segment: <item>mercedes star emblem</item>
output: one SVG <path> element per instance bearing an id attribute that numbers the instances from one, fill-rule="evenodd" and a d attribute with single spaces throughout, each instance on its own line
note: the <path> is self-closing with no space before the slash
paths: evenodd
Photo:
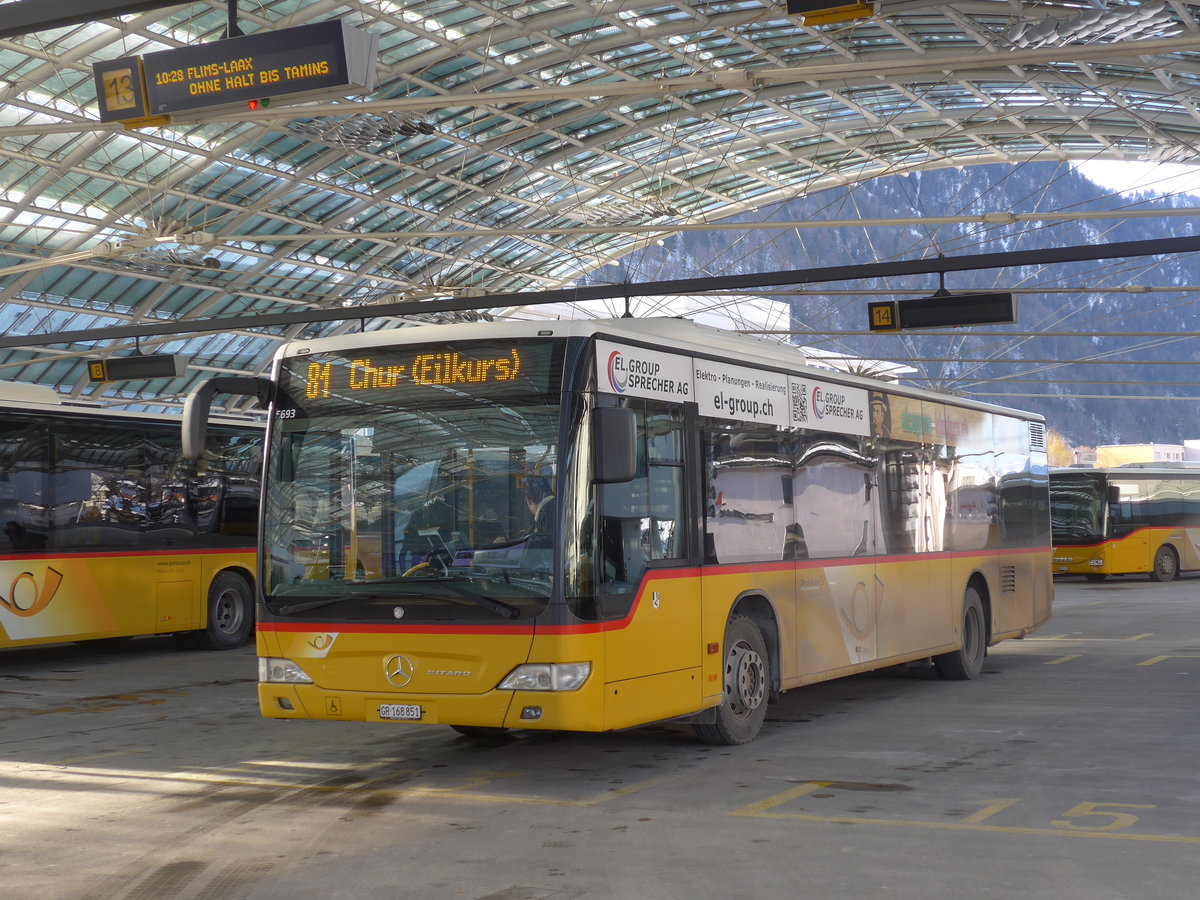
<path id="1" fill-rule="evenodd" d="M 390 683 L 397 687 L 407 686 L 412 680 L 415 670 L 415 664 L 410 658 L 404 655 L 397 654 L 389 657 L 384 661 L 385 676 Z"/>

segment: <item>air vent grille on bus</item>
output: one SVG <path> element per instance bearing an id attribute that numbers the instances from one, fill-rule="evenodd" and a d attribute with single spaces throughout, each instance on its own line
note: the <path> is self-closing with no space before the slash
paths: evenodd
<path id="1" fill-rule="evenodd" d="M 1000 579 L 1000 587 L 1002 593 L 1014 593 L 1016 590 L 1016 570 L 1015 566 L 1002 566 L 999 573 Z"/>
<path id="2" fill-rule="evenodd" d="M 1044 423 L 1036 422 L 1029 423 L 1030 435 L 1030 445 L 1032 450 L 1046 450 L 1046 433 Z"/>

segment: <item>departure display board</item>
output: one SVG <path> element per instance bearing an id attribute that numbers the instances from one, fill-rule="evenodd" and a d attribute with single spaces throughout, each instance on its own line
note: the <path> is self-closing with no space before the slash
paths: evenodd
<path id="1" fill-rule="evenodd" d="M 873 3 L 868 0 L 857 0 L 839 3 L 834 0 L 787 0 L 786 8 L 788 14 L 801 16 L 806 25 L 848 21 L 870 17 L 874 12 Z"/>
<path id="2" fill-rule="evenodd" d="M 149 115 L 164 115 L 215 106 L 304 94 L 325 93 L 349 87 L 360 93 L 374 89 L 378 36 L 351 27 L 339 19 L 254 34 L 148 54 L 142 58 Z"/>
<path id="3" fill-rule="evenodd" d="M 897 301 L 900 326 L 904 329 L 951 327 L 990 324 L 1013 324 L 1017 322 L 1017 300 L 1011 292 L 990 292 L 973 294 L 947 294 Z"/>
<path id="4" fill-rule="evenodd" d="M 151 355 L 137 355 L 104 359 L 91 359 L 87 361 L 89 380 L 93 382 L 103 382 L 119 380 L 179 377 L 186 373 L 187 358 L 180 354 L 153 354 Z"/>
<path id="5" fill-rule="evenodd" d="M 896 301 L 868 302 L 869 329 L 874 332 L 894 332 L 900 330 L 996 324 L 1013 324 L 1017 322 L 1018 301 L 1011 292 L 989 292 L 973 294 L 936 294 L 927 298 L 918 298 Z"/>

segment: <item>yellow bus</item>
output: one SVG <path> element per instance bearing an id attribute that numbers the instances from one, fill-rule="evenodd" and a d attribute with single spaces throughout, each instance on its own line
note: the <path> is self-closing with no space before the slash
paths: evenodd
<path id="1" fill-rule="evenodd" d="M 254 610 L 253 579 L 263 432 L 261 426 L 228 423 L 213 426 L 202 466 L 182 459 L 180 422 L 146 414 L 123 414 L 65 404 L 54 390 L 11 382 L 0 386 L 0 523 L 0 648 L 168 633 L 179 634 L 197 646 L 220 650 L 245 645 L 252 633 Z"/>
<path id="2" fill-rule="evenodd" d="M 1054 573 L 1060 575 L 1082 575 L 1091 580 L 1102 580 L 1110 575 L 1147 574 L 1155 582 L 1170 582 L 1182 571 L 1200 569 L 1200 466 L 1159 464 L 1131 464 L 1110 468 L 1069 468 L 1052 470 L 1050 478 Z"/>
<path id="3" fill-rule="evenodd" d="M 988 644 L 1029 634 L 1050 617 L 1052 593 L 1044 423 L 1036 416 L 806 366 L 799 350 L 674 320 L 619 320 L 426 326 L 290 343 L 279 350 L 269 385 L 248 380 L 232 390 L 272 395 L 265 480 L 257 643 L 260 711 L 273 718 L 443 724 L 472 736 L 507 729 L 613 730 L 669 719 L 690 723 L 702 740 L 721 744 L 751 741 L 779 693 L 815 682 L 899 664 L 930 661 L 944 678 L 969 679 L 979 674 Z M 199 442 L 212 391 L 190 397 L 184 441 Z"/>

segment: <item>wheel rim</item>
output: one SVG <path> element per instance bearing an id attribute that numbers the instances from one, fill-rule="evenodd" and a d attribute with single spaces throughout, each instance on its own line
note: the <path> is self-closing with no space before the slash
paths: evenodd
<path id="1" fill-rule="evenodd" d="M 761 705 L 766 694 L 766 675 L 764 661 L 761 655 L 743 641 L 739 641 L 730 648 L 727 658 L 725 688 L 731 711 L 737 718 L 743 718 L 749 715 Z"/>
<path id="2" fill-rule="evenodd" d="M 235 634 L 241 628 L 243 613 L 239 593 L 231 588 L 221 592 L 214 605 L 213 614 L 213 620 L 218 630 L 224 634 Z"/>
<path id="3" fill-rule="evenodd" d="M 1174 556 L 1168 552 L 1164 552 L 1160 554 L 1158 568 L 1160 574 L 1164 576 L 1172 576 L 1175 571 L 1175 565 Z"/>

